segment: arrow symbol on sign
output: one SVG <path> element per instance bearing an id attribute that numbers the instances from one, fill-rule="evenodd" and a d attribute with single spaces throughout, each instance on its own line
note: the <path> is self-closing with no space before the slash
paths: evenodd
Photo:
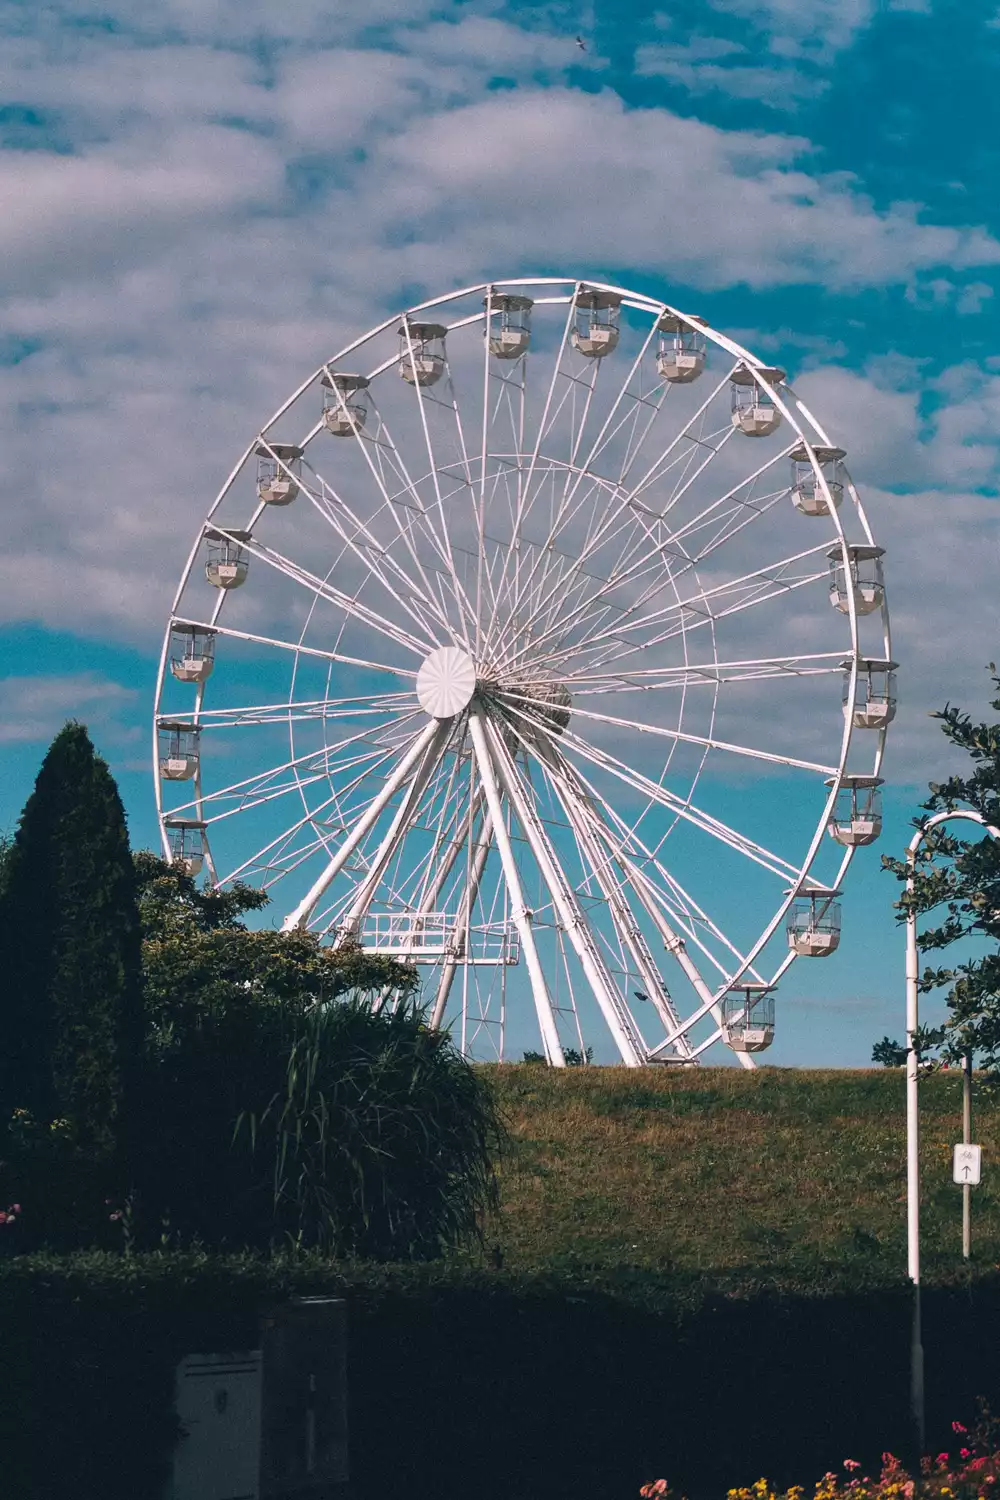
<path id="1" fill-rule="evenodd" d="M 967 1163 L 963 1169 L 966 1179 L 968 1178 L 971 1168 Z"/>

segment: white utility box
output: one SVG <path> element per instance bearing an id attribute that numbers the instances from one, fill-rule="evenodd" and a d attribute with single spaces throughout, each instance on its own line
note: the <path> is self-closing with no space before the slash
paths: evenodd
<path id="1" fill-rule="evenodd" d="M 260 1500 L 260 1478 L 262 1355 L 260 1349 L 248 1352 L 191 1355 L 182 1360 L 176 1370 L 176 1409 L 182 1432 L 174 1452 L 172 1480 L 166 1485 L 165 1500 Z"/>

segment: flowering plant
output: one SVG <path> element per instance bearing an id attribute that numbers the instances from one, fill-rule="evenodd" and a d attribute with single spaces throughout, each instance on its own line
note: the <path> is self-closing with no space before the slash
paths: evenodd
<path id="1" fill-rule="evenodd" d="M 884 1452 L 878 1474 L 864 1474 L 858 1460 L 844 1459 L 841 1471 L 826 1473 L 813 1487 L 810 1500 L 1000 1500 L 1000 1432 L 986 1405 L 981 1406 L 979 1424 L 971 1431 L 957 1421 L 952 1424 L 957 1444 L 957 1453 L 942 1452 L 922 1459 L 918 1472 L 912 1475 L 892 1453 Z M 729 1489 L 726 1500 L 804 1500 L 807 1494 L 805 1487 L 796 1485 L 782 1491 L 763 1477 L 750 1486 Z M 644 1485 L 639 1492 L 643 1500 L 679 1500 L 663 1478 Z"/>

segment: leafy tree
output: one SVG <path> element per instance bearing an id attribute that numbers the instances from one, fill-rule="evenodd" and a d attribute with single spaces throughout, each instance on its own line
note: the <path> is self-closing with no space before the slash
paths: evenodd
<path id="1" fill-rule="evenodd" d="M 591 1065 L 593 1058 L 593 1047 L 586 1047 L 585 1052 L 572 1048 L 565 1048 L 563 1054 L 566 1066 L 576 1066 Z M 542 1064 L 546 1063 L 545 1055 L 539 1051 L 529 1050 L 523 1053 L 523 1062 L 533 1064 Z"/>
<path id="2" fill-rule="evenodd" d="M 79 1147 L 94 1160 L 109 1161 L 126 1143 L 141 1039 L 140 938 L 134 874 L 124 809 L 107 763 L 96 754 L 85 727 L 72 721 L 56 736 L 44 760 L 13 839 L 3 858 L 0 898 L 0 971 L 4 976 L 0 1012 L 0 1106 L 5 1121 L 19 1108 L 41 1126 L 55 1120 L 68 1121 Z"/>
<path id="3" fill-rule="evenodd" d="M 491 1093 L 446 1037 L 430 1032 L 413 1000 L 418 976 L 413 968 L 353 945 L 331 949 L 306 932 L 249 931 L 243 918 L 267 905 L 267 896 L 247 886 L 205 891 L 174 866 L 145 853 L 136 856 L 147 1014 L 144 1149 L 138 1188 L 139 1218 L 148 1240 L 167 1219 L 170 1233 L 215 1244 L 266 1244 L 277 1238 L 337 1251 L 392 1258 L 425 1257 L 475 1229 L 475 1208 L 492 1202 L 491 1150 L 499 1135 Z"/>
<path id="4" fill-rule="evenodd" d="M 982 835 L 967 840 L 954 835 L 955 824 L 931 831 L 918 851 L 913 896 L 904 893 L 898 904 L 902 919 L 911 908 L 921 915 L 940 913 L 939 925 L 918 933 L 918 946 L 924 953 L 942 950 L 960 940 L 974 939 L 990 944 L 992 950 L 951 967 L 925 968 L 918 983 L 923 994 L 947 986 L 948 1022 L 941 1028 L 923 1028 L 917 1042 L 921 1051 L 940 1046 L 942 1059 L 953 1062 L 971 1051 L 991 1070 L 1000 1070 L 1000 844 Z M 930 796 L 921 806 L 926 814 L 963 809 L 977 810 L 989 824 L 1000 827 L 1000 723 L 978 722 L 951 704 L 935 714 L 950 745 L 963 752 L 973 764 L 965 775 L 951 775 L 944 783 L 930 783 Z M 904 883 L 907 877 L 907 861 L 883 857 L 883 865 Z M 1000 712 L 1000 679 L 993 664 L 989 665 L 996 694 L 990 706 Z M 920 828 L 925 820 L 917 818 L 914 825 Z"/>
<path id="5" fill-rule="evenodd" d="M 872 1050 L 872 1061 L 881 1064 L 887 1068 L 902 1066 L 906 1062 L 907 1049 L 885 1035 L 881 1041 L 875 1044 Z"/>

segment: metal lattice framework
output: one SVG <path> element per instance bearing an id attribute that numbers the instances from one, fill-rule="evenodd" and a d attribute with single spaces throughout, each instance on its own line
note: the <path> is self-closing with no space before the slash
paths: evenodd
<path id="1" fill-rule="evenodd" d="M 618 286 L 525 278 L 461 290 L 405 311 L 349 344 L 310 376 L 250 442 L 199 529 L 173 603 L 155 695 L 154 770 L 165 853 L 219 884 L 245 878 L 268 888 L 289 927 L 306 926 L 336 945 L 350 940 L 421 964 L 434 1026 L 449 1026 L 467 1054 L 499 1058 L 538 1037 L 550 1063 L 594 1043 L 627 1063 L 695 1063 L 716 1041 L 728 1042 L 746 1067 L 774 1035 L 774 989 L 795 957 L 830 954 L 839 942 L 839 888 L 856 848 L 879 835 L 879 769 L 896 699 L 881 558 L 843 458 L 783 374 L 694 316 Z"/>

